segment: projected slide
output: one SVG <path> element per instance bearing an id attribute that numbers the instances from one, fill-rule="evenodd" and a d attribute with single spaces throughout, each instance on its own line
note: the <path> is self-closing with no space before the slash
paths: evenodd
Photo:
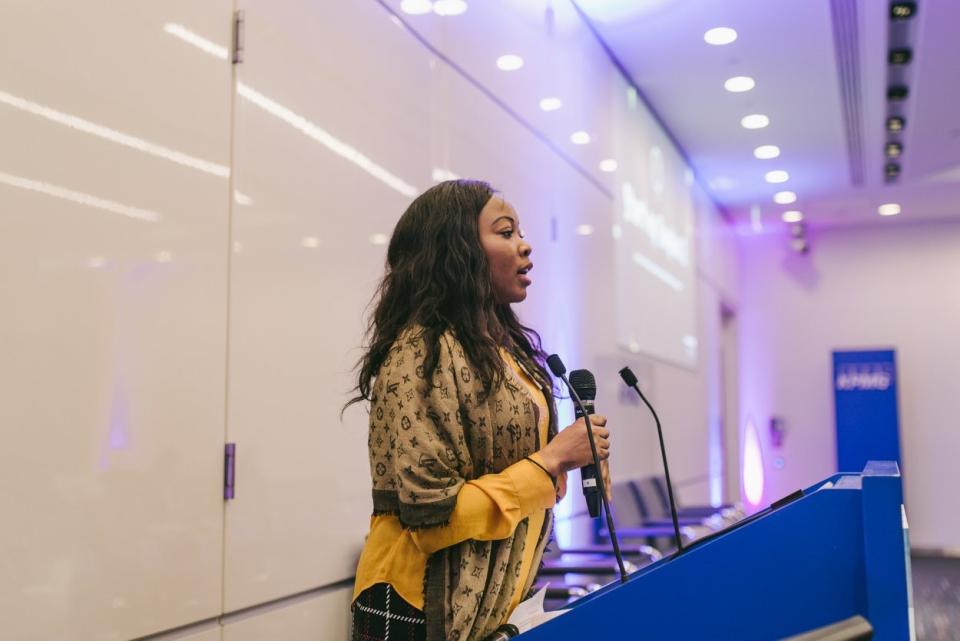
<path id="1" fill-rule="evenodd" d="M 693 179 L 682 158 L 632 90 L 624 86 L 625 100 L 618 100 L 616 115 L 619 133 L 617 155 L 619 163 L 614 205 L 613 232 L 616 257 L 617 343 L 622 348 L 688 367 L 696 367 L 698 343 L 695 312 L 696 298 L 694 231 L 694 206 L 691 186 Z"/>

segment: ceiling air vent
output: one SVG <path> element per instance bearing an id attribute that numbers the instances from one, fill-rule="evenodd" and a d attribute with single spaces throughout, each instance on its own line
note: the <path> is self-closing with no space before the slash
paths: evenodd
<path id="1" fill-rule="evenodd" d="M 860 32 L 858 0 L 830 0 L 834 39 L 846 138 L 851 184 L 858 187 L 863 185 L 865 160 L 864 154 L 860 51 Z"/>

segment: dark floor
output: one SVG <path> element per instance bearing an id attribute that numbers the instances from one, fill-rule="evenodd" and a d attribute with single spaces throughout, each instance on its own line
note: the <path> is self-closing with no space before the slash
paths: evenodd
<path id="1" fill-rule="evenodd" d="M 923 556 L 912 556 L 912 575 L 917 641 L 960 641 L 960 558 L 954 558 Z"/>

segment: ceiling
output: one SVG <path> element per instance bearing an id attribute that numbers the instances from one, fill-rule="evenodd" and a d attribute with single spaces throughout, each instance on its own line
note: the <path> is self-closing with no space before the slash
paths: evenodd
<path id="1" fill-rule="evenodd" d="M 782 212 L 798 209 L 811 227 L 881 225 L 960 218 L 960 64 L 960 38 L 956 37 L 960 5 L 945 0 L 920 2 L 916 16 L 891 28 L 890 0 L 579 0 L 579 5 L 687 155 L 702 183 L 745 233 L 783 230 Z M 900 177 L 890 184 L 885 179 L 888 102 L 888 49 L 891 42 L 904 41 L 913 47 L 913 61 L 896 72 L 904 76 L 911 92 L 899 108 L 908 123 L 899 138 L 903 146 Z M 706 30 L 721 26 L 734 28 L 739 35 L 733 43 L 717 47 L 703 41 Z M 724 89 L 724 80 L 734 76 L 751 76 L 757 84 L 751 91 L 733 94 Z M 768 115 L 768 127 L 750 131 L 739 126 L 742 116 L 756 112 Z M 778 159 L 760 160 L 753 156 L 754 147 L 773 144 L 782 150 Z M 782 189 L 796 192 L 798 201 L 789 205 L 774 204 L 771 196 Z M 790 179 L 782 184 L 767 184 L 765 172 L 786 169 Z M 882 218 L 876 209 L 883 203 L 900 203 L 902 214 Z M 858 165 L 863 180 L 855 180 Z"/>

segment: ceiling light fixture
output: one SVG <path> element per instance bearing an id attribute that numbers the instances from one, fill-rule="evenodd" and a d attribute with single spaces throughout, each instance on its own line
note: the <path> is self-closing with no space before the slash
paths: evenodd
<path id="1" fill-rule="evenodd" d="M 896 203 L 887 203 L 879 206 L 878 211 L 879 215 L 884 216 L 892 216 L 897 215 L 901 213 L 901 206 Z"/>
<path id="2" fill-rule="evenodd" d="M 743 117 L 741 120 L 742 127 L 748 129 L 759 129 L 767 127 L 769 124 L 769 119 L 766 115 L 760 114 L 751 114 Z"/>
<path id="3" fill-rule="evenodd" d="M 618 167 L 618 162 L 614 159 L 606 159 L 601 161 L 599 165 L 600 170 L 609 173 L 614 172 Z"/>
<path id="4" fill-rule="evenodd" d="M 795 203 L 797 199 L 797 196 L 795 192 L 791 191 L 781 191 L 774 194 L 773 201 L 777 204 L 781 204 L 783 205 Z"/>
<path id="5" fill-rule="evenodd" d="M 789 181 L 789 175 L 787 171 L 783 170 L 774 170 L 766 173 L 765 178 L 766 182 L 775 184 L 778 183 L 783 183 Z"/>
<path id="6" fill-rule="evenodd" d="M 902 131 L 905 127 L 905 119 L 901 116 L 892 116 L 887 118 L 886 125 L 888 132 L 894 133 L 898 133 Z"/>
<path id="7" fill-rule="evenodd" d="M 560 98 L 552 97 L 548 97 L 540 100 L 539 105 L 540 109 L 547 112 L 558 110 L 563 106 L 562 100 Z"/>
<path id="8" fill-rule="evenodd" d="M 583 131 L 578 131 L 571 134 L 570 139 L 572 143 L 579 145 L 584 145 L 588 144 L 591 140 L 590 136 L 587 132 Z"/>
<path id="9" fill-rule="evenodd" d="M 888 59 L 890 65 L 907 65 L 912 59 L 912 50 L 907 47 L 902 47 L 889 50 Z"/>
<path id="10" fill-rule="evenodd" d="M 803 215 L 801 211 L 795 210 L 789 210 L 782 213 L 782 220 L 786 223 L 797 223 L 803 221 Z"/>
<path id="11" fill-rule="evenodd" d="M 780 153 L 780 149 L 775 145 L 763 145 L 756 148 L 753 153 L 757 159 L 771 159 L 779 157 Z"/>
<path id="12" fill-rule="evenodd" d="M 386 234 L 382 233 L 375 233 L 369 237 L 369 241 L 371 244 L 379 246 L 388 244 L 389 238 Z"/>
<path id="13" fill-rule="evenodd" d="M 887 98 L 891 101 L 903 101 L 908 97 L 909 89 L 906 85 L 894 85 L 887 88 Z"/>
<path id="14" fill-rule="evenodd" d="M 886 142 L 885 149 L 885 153 L 888 158 L 894 159 L 900 157 L 903 151 L 903 147 L 902 143 L 894 141 Z"/>
<path id="15" fill-rule="evenodd" d="M 737 93 L 749 91 L 755 87 L 755 82 L 752 77 L 742 76 L 730 77 L 725 81 L 724 86 L 725 89 L 730 92 Z"/>
<path id="16" fill-rule="evenodd" d="M 737 39 L 737 33 L 734 29 L 726 27 L 717 27 L 709 30 L 704 34 L 704 39 L 706 43 L 717 46 L 727 45 L 733 42 Z"/>
<path id="17" fill-rule="evenodd" d="M 587 224 L 581 224 L 576 227 L 576 234 L 582 236 L 587 236 L 593 234 L 594 230 L 594 226 Z"/>
<path id="18" fill-rule="evenodd" d="M 897 163 L 887 163 L 884 168 L 885 176 L 888 182 L 892 181 L 899 177 L 901 170 L 901 166 Z"/>
<path id="19" fill-rule="evenodd" d="M 504 71 L 514 71 L 519 69 L 523 66 L 524 62 L 520 56 L 513 54 L 506 54 L 499 57 L 496 62 L 498 68 Z"/>
<path id="20" fill-rule="evenodd" d="M 917 3 L 914 1 L 901 1 L 899 2 L 895 2 L 890 5 L 890 18 L 895 21 L 906 20 L 912 18 L 915 14 L 917 10 Z"/>

